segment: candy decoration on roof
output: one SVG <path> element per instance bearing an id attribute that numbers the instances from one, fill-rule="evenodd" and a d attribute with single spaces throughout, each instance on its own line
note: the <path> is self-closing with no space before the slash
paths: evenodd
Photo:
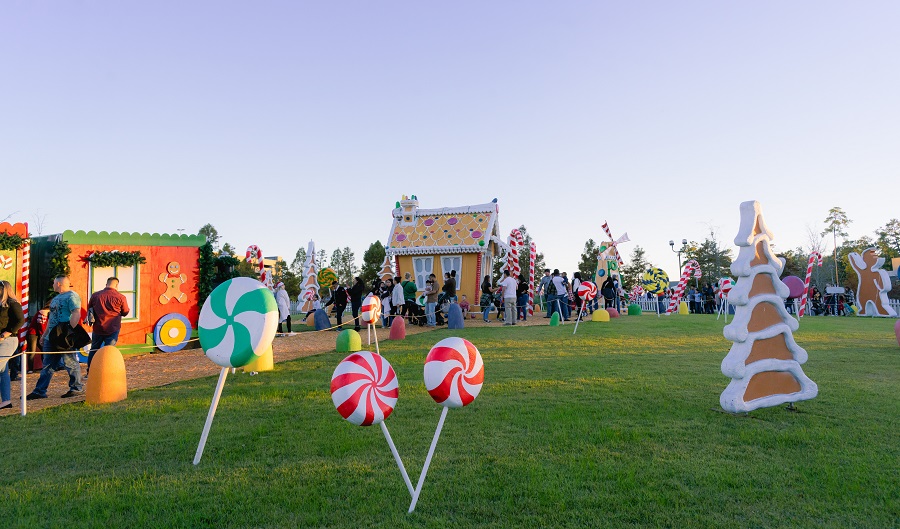
<path id="1" fill-rule="evenodd" d="M 823 262 L 821 253 L 817 251 L 813 251 L 809 256 L 807 269 L 804 281 L 804 289 L 801 298 L 800 307 L 798 313 L 798 317 L 802 318 L 805 312 L 807 303 L 809 287 L 813 266 L 816 262 L 820 268 Z"/>
<path id="2" fill-rule="evenodd" d="M 885 261 L 884 257 L 879 257 L 877 247 L 865 249 L 861 255 L 855 252 L 850 253 L 848 257 L 851 265 L 858 275 L 858 285 L 856 295 L 859 316 L 896 317 L 896 311 L 890 306 L 887 293 L 891 288 L 891 282 L 887 272 L 881 269 Z"/>
<path id="3" fill-rule="evenodd" d="M 418 482 L 412 496 L 412 500 L 408 512 L 413 512 L 417 503 L 449 409 L 460 408 L 472 403 L 480 392 L 484 379 L 484 365 L 479 351 L 470 341 L 456 337 L 450 337 L 440 341 L 430 350 L 425 360 L 424 375 L 426 389 L 435 401 L 443 407 L 435 433 Z"/>
<path id="4" fill-rule="evenodd" d="M 667 314 L 675 311 L 678 307 L 687 284 L 692 274 L 696 279 L 702 277 L 702 273 L 699 265 L 697 261 L 692 259 L 685 263 L 684 270 L 680 278 L 679 282 L 674 291 L 667 310 Z"/>
<path id="5" fill-rule="evenodd" d="M 735 306 L 734 320 L 724 328 L 724 337 L 734 343 L 722 363 L 722 372 L 733 379 L 720 397 L 720 404 L 726 411 L 737 413 L 815 398 L 818 391 L 816 384 L 805 375 L 801 366 L 808 358 L 807 352 L 794 341 L 792 333 L 799 327 L 799 323 L 789 315 L 783 303 L 789 294 L 789 289 L 779 278 L 785 264 L 771 252 L 770 241 L 773 236 L 764 222 L 759 203 L 755 201 L 741 203 L 741 223 L 735 242 L 740 248 L 738 256 L 730 267 L 738 280 L 726 298 Z"/>

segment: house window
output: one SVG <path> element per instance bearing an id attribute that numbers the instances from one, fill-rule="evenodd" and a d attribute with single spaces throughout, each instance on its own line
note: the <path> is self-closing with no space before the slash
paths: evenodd
<path id="1" fill-rule="evenodd" d="M 119 281 L 118 290 L 126 298 L 130 311 L 129 316 L 121 318 L 123 322 L 130 321 L 136 321 L 139 319 L 138 296 L 139 271 L 137 266 L 92 267 L 91 268 L 90 287 L 90 294 L 103 290 L 106 286 L 107 280 L 111 277 L 117 277 Z"/>
<path id="2" fill-rule="evenodd" d="M 456 255 L 454 256 L 441 256 L 441 261 L 442 273 L 450 273 L 452 269 L 456 271 L 456 286 L 459 290 L 462 274 L 461 266 L 462 264 L 462 255 Z"/>
<path id="3" fill-rule="evenodd" d="M 433 257 L 413 257 L 413 270 L 414 268 L 416 286 L 419 291 L 423 291 L 425 288 L 425 283 L 431 273 L 433 273 Z"/>

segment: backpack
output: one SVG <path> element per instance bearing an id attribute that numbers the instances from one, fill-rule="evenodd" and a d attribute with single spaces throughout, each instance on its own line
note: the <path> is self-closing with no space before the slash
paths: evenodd
<path id="1" fill-rule="evenodd" d="M 557 295 L 557 289 L 551 277 L 551 279 L 547 285 L 546 291 L 546 295 L 549 296 Z"/>

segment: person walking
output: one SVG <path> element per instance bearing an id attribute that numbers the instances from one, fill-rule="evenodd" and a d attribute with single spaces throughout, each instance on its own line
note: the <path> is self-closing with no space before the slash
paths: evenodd
<path id="1" fill-rule="evenodd" d="M 495 291 L 502 291 L 504 308 L 504 325 L 516 325 L 516 295 L 518 286 L 518 282 L 510 275 L 509 270 L 503 270 L 503 278 L 495 289 Z"/>
<path id="2" fill-rule="evenodd" d="M 354 284 L 349 290 L 351 311 L 354 321 L 354 330 L 359 332 L 361 328 L 360 326 L 359 313 L 366 287 L 361 277 L 357 276 L 356 275 Z"/>
<path id="3" fill-rule="evenodd" d="M 116 346 L 121 328 L 121 320 L 131 312 L 126 299 L 117 289 L 119 282 L 117 277 L 110 277 L 106 283 L 106 288 L 91 295 L 88 304 L 88 319 L 93 322 L 93 327 L 91 343 L 87 366 L 87 374 L 89 375 L 91 363 L 96 352 L 103 346 Z"/>
<path id="4" fill-rule="evenodd" d="M 427 326 L 432 327 L 436 327 L 436 322 L 437 300 L 439 293 L 436 283 L 436 277 L 433 273 L 428 276 L 425 285 L 425 289 L 424 293 L 426 297 L 426 306 L 425 304 Z"/>
<path id="5" fill-rule="evenodd" d="M 405 310 L 405 303 L 404 290 L 402 285 L 400 276 L 395 276 L 394 284 L 391 293 L 391 315 L 395 316 L 402 315 L 403 308 Z M 393 324 L 393 319 L 391 319 L 391 324 Z"/>
<path id="6" fill-rule="evenodd" d="M 3 367 L 0 371 L 0 409 L 11 408 L 11 385 L 8 361 L 17 352 L 19 344 L 18 332 L 24 324 L 25 320 L 21 305 L 13 295 L 14 291 L 11 284 L 3 279 L 0 283 L 0 363 Z"/>
<path id="7" fill-rule="evenodd" d="M 283 329 L 282 324 L 286 322 L 287 332 L 292 333 L 291 313 L 290 308 L 290 298 L 282 281 L 276 284 L 275 295 L 276 303 L 278 307 L 279 317 L 279 321 L 277 331 L 279 334 L 283 334 Z"/>
<path id="8" fill-rule="evenodd" d="M 325 307 L 333 304 L 336 315 L 336 330 L 342 330 L 342 315 L 346 309 L 348 298 L 347 291 L 344 286 L 339 284 L 337 281 L 333 281 L 331 286 L 332 292 L 331 298 L 326 302 Z"/>
<path id="9" fill-rule="evenodd" d="M 523 275 L 518 282 L 517 292 L 516 290 L 517 298 L 517 316 L 518 320 L 527 321 L 529 290 L 529 284 L 526 278 Z"/>
<path id="10" fill-rule="evenodd" d="M 48 324 L 46 332 L 42 337 L 44 352 L 54 352 L 58 350 L 54 345 L 57 340 L 50 340 L 54 333 L 62 334 L 70 332 L 81 323 L 81 298 L 72 288 L 69 276 L 59 276 L 54 280 L 53 290 L 58 294 L 51 302 Z M 26 398 L 30 400 L 47 398 L 47 391 L 53 375 L 57 371 L 65 369 L 69 376 L 69 391 L 60 397 L 67 398 L 83 395 L 83 384 L 80 365 L 75 352 L 66 352 L 62 354 L 43 354 L 43 366 L 34 389 Z"/>

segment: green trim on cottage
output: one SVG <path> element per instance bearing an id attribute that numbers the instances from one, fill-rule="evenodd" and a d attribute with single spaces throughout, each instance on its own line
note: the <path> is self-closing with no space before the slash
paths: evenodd
<path id="1" fill-rule="evenodd" d="M 143 233 L 138 233 L 95 231 L 75 231 L 67 230 L 62 233 L 62 238 L 70 244 L 112 245 L 135 246 L 160 246 L 199 247 L 206 243 L 206 236 L 202 235 Z"/>

